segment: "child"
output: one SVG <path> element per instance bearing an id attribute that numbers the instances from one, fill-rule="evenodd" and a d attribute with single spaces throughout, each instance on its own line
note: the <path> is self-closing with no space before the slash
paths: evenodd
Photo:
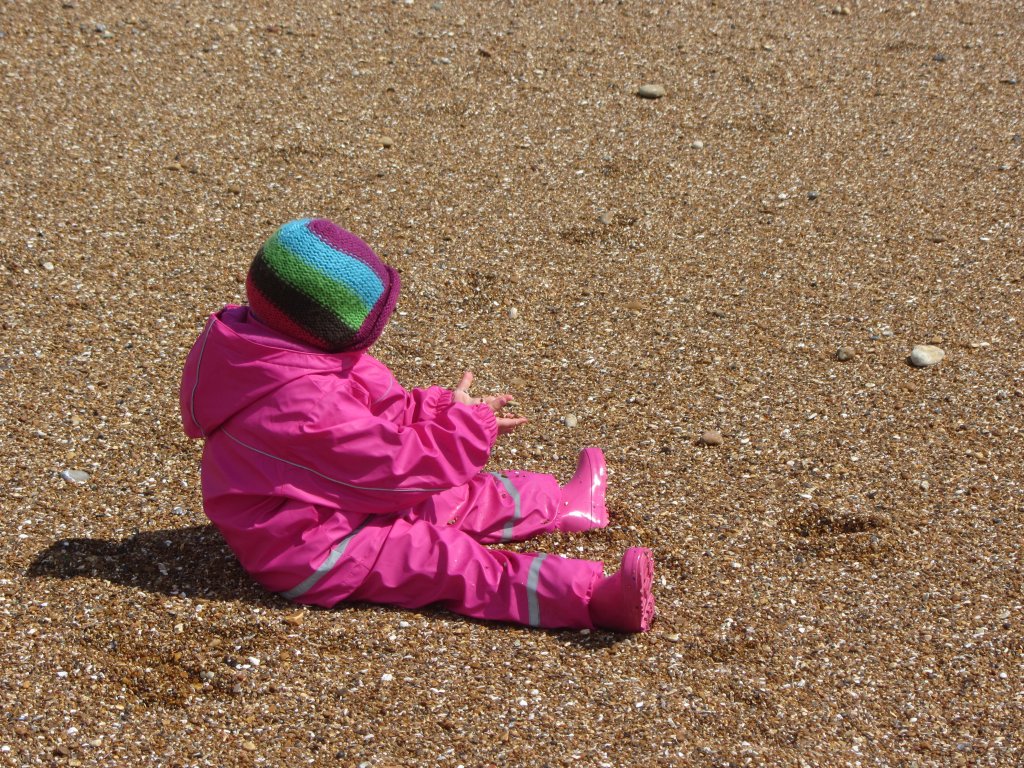
<path id="1" fill-rule="evenodd" d="M 205 513 L 218 527 L 244 567 L 261 585 L 293 601 L 331 607 L 346 599 L 416 608 L 433 603 L 467 616 L 543 627 L 602 628 L 626 632 L 647 631 L 654 615 L 653 560 L 649 549 L 629 548 L 616 575 L 603 577 L 601 562 L 489 549 L 484 544 L 524 540 L 547 531 L 579 531 L 607 526 L 605 462 L 599 448 L 583 449 L 574 478 L 561 489 L 553 476 L 533 472 L 483 472 L 497 435 L 511 432 L 527 420 L 503 414 L 512 396 L 470 397 L 471 372 L 451 391 L 438 387 L 406 391 L 368 351 L 384 329 L 399 296 L 399 276 L 358 237 L 323 219 L 293 221 L 278 229 L 255 255 L 246 282 L 249 306 L 228 306 L 211 316 L 186 361 L 179 402 L 187 435 L 205 440 L 201 471 Z"/>

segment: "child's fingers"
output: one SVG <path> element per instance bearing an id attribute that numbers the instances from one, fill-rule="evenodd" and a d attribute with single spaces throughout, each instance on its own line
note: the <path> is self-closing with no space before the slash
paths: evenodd
<path id="1" fill-rule="evenodd" d="M 486 396 L 483 400 L 496 412 L 501 410 L 514 401 L 513 395 L 505 394 Z"/>
<path id="2" fill-rule="evenodd" d="M 468 392 L 468 390 L 471 386 L 474 377 L 471 371 L 465 371 L 459 383 L 455 388 L 464 392 Z"/>
<path id="3" fill-rule="evenodd" d="M 505 434 L 511 432 L 520 426 L 527 423 L 528 419 L 524 417 L 517 417 L 513 418 L 503 417 L 497 417 L 497 422 L 499 433 Z"/>

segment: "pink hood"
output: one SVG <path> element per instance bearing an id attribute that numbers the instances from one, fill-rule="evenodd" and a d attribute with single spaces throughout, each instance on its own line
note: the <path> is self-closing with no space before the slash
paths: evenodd
<path id="1" fill-rule="evenodd" d="M 231 418 L 260 400 L 280 390 L 287 384 L 314 373 L 336 374 L 351 369 L 362 353 L 329 354 L 307 347 L 274 332 L 256 320 L 246 308 L 229 306 L 212 316 L 186 363 L 180 394 L 180 401 L 184 430 L 190 438 L 203 438 L 213 433 Z"/>

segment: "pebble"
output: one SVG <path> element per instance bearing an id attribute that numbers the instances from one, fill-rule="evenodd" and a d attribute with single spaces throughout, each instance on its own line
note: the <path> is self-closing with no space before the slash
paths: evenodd
<path id="1" fill-rule="evenodd" d="M 88 482 L 91 476 L 85 471 L 72 469 L 65 469 L 60 474 L 61 478 L 70 483 L 78 485 L 82 485 Z"/>
<path id="2" fill-rule="evenodd" d="M 394 139 L 389 136 L 383 136 L 379 138 L 378 142 L 381 146 L 385 148 L 391 148 L 394 144 Z"/>
<path id="3" fill-rule="evenodd" d="M 517 307 L 511 307 L 508 311 L 509 318 L 514 320 L 518 318 L 519 314 Z"/>
<path id="4" fill-rule="evenodd" d="M 807 193 L 807 196 L 809 200 L 816 200 L 819 196 L 819 192 L 815 191 L 812 190 Z"/>
<path id="5" fill-rule="evenodd" d="M 846 362 L 852 360 L 856 354 L 854 348 L 843 346 L 838 349 L 836 353 L 836 359 L 841 362 Z"/>
<path id="6" fill-rule="evenodd" d="M 723 444 L 724 440 L 722 433 L 718 431 L 709 430 L 704 432 L 699 439 L 700 444 L 707 446 L 719 446 Z"/>
<path id="7" fill-rule="evenodd" d="M 301 625 L 304 619 L 304 611 L 298 611 L 293 613 L 287 614 L 282 618 L 283 622 L 291 626 L 297 626 Z"/>
<path id="8" fill-rule="evenodd" d="M 600 222 L 605 225 L 609 225 L 613 222 L 613 218 L 612 214 L 608 212 L 603 212 L 599 217 Z"/>
<path id="9" fill-rule="evenodd" d="M 49 261 L 42 263 L 43 270 L 48 271 L 52 271 L 56 268 L 55 267 L 53 263 Z"/>
<path id="10" fill-rule="evenodd" d="M 704 145 L 703 141 L 698 139 L 699 140 L 694 140 L 691 144 L 692 149 L 703 149 Z"/>
<path id="11" fill-rule="evenodd" d="M 636 92 L 636 95 L 645 99 L 660 99 L 666 95 L 666 89 L 660 84 L 645 84 L 640 86 Z"/>
<path id="12" fill-rule="evenodd" d="M 241 745 L 244 750 L 249 751 L 256 751 L 257 747 L 255 743 L 251 741 L 243 741 Z"/>
<path id="13" fill-rule="evenodd" d="M 945 356 L 945 352 L 939 347 L 931 345 L 918 345 L 913 348 L 909 358 L 912 365 L 916 367 L 927 367 L 932 366 L 940 362 Z"/>
<path id="14" fill-rule="evenodd" d="M 578 420 L 575 415 L 570 413 L 571 414 L 566 414 L 563 418 L 563 422 L 566 427 L 571 428 L 575 428 L 578 424 Z"/>

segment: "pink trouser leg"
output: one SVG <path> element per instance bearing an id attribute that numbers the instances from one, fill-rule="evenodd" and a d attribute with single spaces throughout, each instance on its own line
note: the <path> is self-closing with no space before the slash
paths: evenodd
<path id="1" fill-rule="evenodd" d="M 362 583 L 347 599 L 389 604 L 412 609 L 435 603 L 453 612 L 480 619 L 510 622 L 545 628 L 593 628 L 587 607 L 593 588 L 603 571 L 601 562 L 561 558 L 554 555 L 523 554 L 489 549 L 455 526 L 438 526 L 424 520 L 397 519 L 383 544 L 376 561 Z"/>
<path id="2" fill-rule="evenodd" d="M 499 543 L 525 540 L 554 529 L 561 491 L 557 481 L 552 475 L 518 471 L 482 472 L 474 476 L 467 484 L 437 495 L 412 512 L 411 519 L 421 519 L 439 526 L 447 525 L 460 529 L 482 543 Z"/>

